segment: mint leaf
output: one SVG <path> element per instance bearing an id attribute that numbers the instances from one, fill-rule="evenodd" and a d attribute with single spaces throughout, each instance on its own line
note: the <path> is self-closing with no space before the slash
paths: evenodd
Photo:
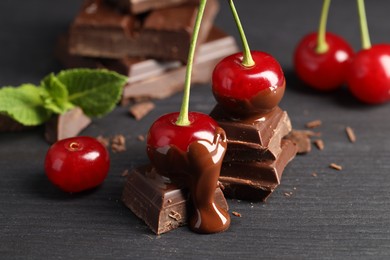
<path id="1" fill-rule="evenodd" d="M 65 113 L 68 110 L 75 106 L 68 101 L 68 91 L 65 85 L 61 83 L 55 75 L 51 73 L 42 80 L 41 85 L 45 91 L 43 91 L 44 107 L 53 112 L 59 114 Z"/>
<path id="2" fill-rule="evenodd" d="M 68 91 L 68 100 L 73 104 L 82 108 L 83 112 L 88 116 L 93 117 L 102 116 L 113 110 L 116 104 L 120 99 L 125 82 L 126 84 L 127 77 L 121 75 L 115 72 L 101 69 L 71 69 L 60 72 L 57 76 L 57 79 L 64 85 L 65 85 Z"/>
<path id="3" fill-rule="evenodd" d="M 41 97 L 42 93 L 41 89 L 32 84 L 24 84 L 17 88 L 11 87 L 5 87 L 0 89 L 0 112 L 9 116 L 20 123 L 27 126 L 39 125 L 43 123 L 49 119 L 51 115 L 51 112 L 45 109 L 43 100 Z"/>

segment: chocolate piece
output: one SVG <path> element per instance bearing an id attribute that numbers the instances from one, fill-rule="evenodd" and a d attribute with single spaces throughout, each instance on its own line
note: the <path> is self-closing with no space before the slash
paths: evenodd
<path id="1" fill-rule="evenodd" d="M 33 126 L 27 126 L 23 125 L 11 118 L 5 115 L 1 114 L 0 115 L 0 132 L 15 132 L 27 130 L 33 128 Z"/>
<path id="2" fill-rule="evenodd" d="M 258 117 L 253 116 L 243 119 L 234 119 L 224 112 L 220 105 L 216 105 L 212 112 L 210 114 L 226 132 L 228 140 L 228 151 L 226 157 L 230 160 L 236 159 L 237 160 L 251 160 L 274 159 L 277 157 L 281 150 L 280 145 L 281 139 L 291 131 L 291 122 L 286 112 L 277 107 L 272 111 L 265 115 Z M 248 154 L 252 152 L 252 156 Z M 254 153 L 249 150 L 255 151 Z"/>
<path id="3" fill-rule="evenodd" d="M 308 128 L 314 128 L 318 127 L 322 125 L 322 121 L 320 120 L 315 120 L 311 121 L 305 124 L 305 127 Z"/>
<path id="4" fill-rule="evenodd" d="M 67 138 L 76 136 L 91 123 L 91 119 L 84 114 L 80 108 L 76 107 L 76 108 L 70 110 L 63 114 L 59 115 L 54 115 L 45 125 L 45 139 L 50 143 L 54 143 L 59 140 Z"/>
<path id="5" fill-rule="evenodd" d="M 356 142 L 356 136 L 353 129 L 350 127 L 346 127 L 345 130 L 347 135 L 350 142 L 352 143 Z"/>
<path id="6" fill-rule="evenodd" d="M 108 2 L 118 7 L 125 12 L 129 12 L 133 14 L 137 14 L 155 9 L 159 9 L 173 6 L 184 3 L 191 2 L 197 3 L 200 0 L 105 0 Z"/>
<path id="7" fill-rule="evenodd" d="M 292 130 L 286 137 L 286 139 L 288 139 L 292 141 L 297 145 L 298 149 L 297 153 L 299 154 L 303 154 L 307 153 L 311 151 L 311 140 L 310 138 L 314 136 L 319 136 L 322 134 L 307 130 Z"/>
<path id="8" fill-rule="evenodd" d="M 167 9 L 161 9 L 152 11 L 145 16 L 133 16 L 126 14 L 120 12 L 114 8 L 98 0 L 87 0 L 81 11 L 74 21 L 71 27 L 69 37 L 69 53 L 84 56 L 111 58 L 121 58 L 126 56 L 141 57 L 145 57 L 169 60 L 179 60 L 185 63 L 187 59 L 192 31 L 198 7 L 198 5 L 194 4 L 181 5 Z M 199 43 L 204 42 L 212 27 L 213 21 L 219 9 L 218 1 L 214 0 L 209 0 L 205 10 L 201 29 L 198 39 Z"/>
<path id="9" fill-rule="evenodd" d="M 129 108 L 129 112 L 137 121 L 142 119 L 145 116 L 152 110 L 155 108 L 154 102 L 146 101 L 144 102 L 136 103 Z"/>
<path id="10" fill-rule="evenodd" d="M 143 220 L 150 228 L 154 233 L 159 234 L 165 233 L 178 227 L 187 224 L 192 203 L 190 199 L 188 190 L 179 185 L 172 183 L 169 179 L 158 174 L 155 169 L 150 166 L 144 166 L 133 170 L 129 175 L 123 192 L 122 199 L 125 205 L 132 210 L 134 214 Z M 218 187 L 215 191 L 215 195 L 214 199 L 216 204 L 227 211 L 228 206 L 221 190 Z"/>
<path id="11" fill-rule="evenodd" d="M 223 191 L 226 197 L 240 199 L 265 201 L 268 197 L 280 183 L 283 171 L 287 164 L 296 156 L 297 148 L 295 144 L 289 140 L 284 140 L 283 138 L 281 145 L 282 151 L 275 160 L 260 162 L 224 162 L 222 166 L 221 173 L 219 180 L 224 187 Z"/>

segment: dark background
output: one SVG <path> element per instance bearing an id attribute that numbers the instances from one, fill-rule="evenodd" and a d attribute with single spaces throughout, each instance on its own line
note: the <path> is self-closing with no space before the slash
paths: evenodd
<path id="1" fill-rule="evenodd" d="M 44 157 L 49 145 L 43 140 L 43 127 L 21 133 L 0 133 L 0 259 L 123 259 L 128 258 L 157 259 L 178 258 L 221 259 L 275 258 L 300 259 L 384 259 L 390 257 L 390 141 L 389 104 L 378 106 L 366 106 L 359 103 L 344 89 L 328 94 L 321 94 L 311 91 L 299 82 L 294 75 L 291 60 L 295 45 L 304 34 L 317 29 L 322 1 L 306 0 L 295 1 L 279 0 L 236 0 L 236 5 L 252 48 L 269 52 L 281 62 L 287 78 L 287 90 L 281 105 L 290 115 L 294 128 L 303 129 L 306 122 L 316 119 L 324 121 L 319 130 L 325 143 L 325 151 L 315 149 L 309 154 L 297 157 L 285 170 L 281 184 L 266 203 L 253 203 L 242 201 L 228 200 L 231 210 L 242 214 L 241 218 L 233 216 L 230 229 L 224 233 L 211 235 L 197 235 L 184 227 L 157 237 L 121 203 L 120 198 L 125 178 L 120 176 L 123 171 L 146 162 L 145 143 L 138 140 L 137 136 L 146 133 L 152 122 L 161 114 L 178 110 L 181 102 L 181 94 L 156 102 L 156 109 L 139 122 L 128 116 L 127 108 L 120 107 L 104 118 L 95 120 L 83 133 L 90 136 L 124 134 L 127 140 L 127 152 L 111 154 L 112 165 L 109 176 L 101 187 L 89 192 L 76 195 L 65 194 L 51 185 L 44 175 L 43 168 Z M 61 67 L 54 59 L 52 53 L 57 36 L 66 30 L 83 1 L 72 0 L 64 1 L 40 0 L 18 1 L 2 0 L 0 4 L 0 85 L 18 85 L 25 82 L 38 83 L 47 73 L 60 71 Z M 361 46 L 355 0 L 333 1 L 330 12 L 328 29 L 342 35 L 358 50 Z M 366 5 L 372 43 L 390 42 L 389 0 L 367 1 Z M 198 86 L 192 89 L 191 109 L 208 113 L 215 104 L 209 85 Z M 215 23 L 229 33 L 239 37 L 226 1 L 221 1 L 221 9 Z M 345 126 L 351 126 L 356 132 L 357 142 L 353 144 L 348 141 L 344 131 Z M 336 171 L 327 167 L 332 162 L 342 165 L 343 171 Z M 284 195 L 292 191 L 290 198 Z"/>

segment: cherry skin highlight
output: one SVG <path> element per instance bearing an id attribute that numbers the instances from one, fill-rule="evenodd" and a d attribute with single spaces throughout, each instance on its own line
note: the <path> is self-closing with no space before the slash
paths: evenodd
<path id="1" fill-rule="evenodd" d="M 373 45 L 371 48 L 359 51 L 352 61 L 347 74 L 347 83 L 350 90 L 357 99 L 368 104 L 381 104 L 390 101 L 390 44 L 379 44 L 377 45 Z"/>
<path id="2" fill-rule="evenodd" d="M 110 160 L 108 151 L 101 143 L 94 138 L 85 136 L 74 137 L 61 140 L 52 145 L 47 152 L 44 165 L 46 174 L 49 180 L 55 185 L 64 191 L 74 193 L 84 191 L 96 187 L 102 183 L 106 177 L 108 173 L 110 165 Z"/>
<path id="3" fill-rule="evenodd" d="M 218 103 L 225 109 L 234 114 L 243 115 L 247 115 L 267 113 L 277 106 L 283 96 L 285 88 L 285 78 L 280 64 L 270 55 L 264 52 L 256 51 L 250 51 L 255 64 L 250 67 L 246 67 L 242 64 L 243 56 L 241 52 L 229 56 L 220 61 L 216 66 L 213 72 L 212 79 L 212 91 Z"/>
<path id="4" fill-rule="evenodd" d="M 346 74 L 350 61 L 354 54 L 352 47 L 342 38 L 334 33 L 326 32 L 325 38 L 328 45 L 328 50 L 323 53 L 318 53 L 316 49 L 317 45 L 318 33 L 312 33 L 305 36 L 298 44 L 295 50 L 293 63 L 297 76 L 311 88 L 321 91 L 330 91 L 336 89 L 344 84 L 346 79 Z"/>

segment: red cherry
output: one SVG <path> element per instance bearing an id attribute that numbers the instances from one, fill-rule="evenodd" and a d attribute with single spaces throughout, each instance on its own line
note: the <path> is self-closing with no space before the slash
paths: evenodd
<path id="1" fill-rule="evenodd" d="M 45 158 L 45 171 L 47 176 L 52 183 L 64 191 L 69 192 L 78 192 L 93 188 L 101 184 L 107 176 L 110 164 L 109 154 L 106 148 L 98 141 L 91 137 L 84 136 L 80 137 L 74 137 L 61 140 L 53 144 L 49 149 Z"/>
<path id="2" fill-rule="evenodd" d="M 245 115 L 260 114 L 268 112 L 278 105 L 283 96 L 285 88 L 285 78 L 281 67 L 277 61 L 270 55 L 264 52 L 256 51 L 250 51 L 255 65 L 246 68 L 242 63 L 243 59 L 243 53 L 237 53 L 229 56 L 220 61 L 216 66 L 213 72 L 212 79 L 212 91 L 218 103 L 225 109 L 235 114 Z"/>
<path id="3" fill-rule="evenodd" d="M 352 61 L 352 62 L 347 74 L 347 82 L 350 90 L 355 97 L 364 103 L 373 104 L 380 104 L 390 100 L 390 44 L 377 44 L 379 45 L 374 45 L 370 48 L 359 51 Z"/>
<path id="4" fill-rule="evenodd" d="M 294 57 L 294 67 L 297 74 L 300 79 L 305 82 L 308 86 L 321 91 L 328 91 L 336 89 L 345 83 L 347 69 L 354 52 L 350 45 L 342 38 L 330 32 L 326 32 L 325 39 L 329 49 L 323 53 L 318 53 L 316 49 L 317 45 L 318 33 L 312 33 L 305 36 L 298 44 L 295 50 Z"/>

